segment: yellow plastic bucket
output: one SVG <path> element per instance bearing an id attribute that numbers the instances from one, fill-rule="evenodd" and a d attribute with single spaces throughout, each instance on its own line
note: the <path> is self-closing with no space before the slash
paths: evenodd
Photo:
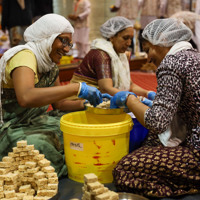
<path id="1" fill-rule="evenodd" d="M 82 183 L 84 174 L 89 173 L 94 173 L 98 176 L 100 183 L 110 183 L 113 181 L 112 172 L 113 169 L 122 157 L 128 154 L 129 150 L 129 141 L 130 131 L 133 125 L 132 119 L 129 115 L 125 113 L 114 115 L 105 115 L 97 114 L 85 111 L 81 111 L 79 112 L 75 112 L 63 115 L 60 121 L 60 128 L 63 132 L 65 157 L 66 164 L 68 168 L 68 174 L 69 178 L 75 181 Z"/>

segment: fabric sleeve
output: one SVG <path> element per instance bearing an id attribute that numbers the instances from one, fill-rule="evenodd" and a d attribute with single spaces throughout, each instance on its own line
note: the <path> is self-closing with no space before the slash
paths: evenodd
<path id="1" fill-rule="evenodd" d="M 33 71 L 35 75 L 35 83 L 39 82 L 38 81 L 37 70 L 37 63 L 36 58 L 32 51 L 28 50 L 22 50 L 13 56 L 8 62 L 6 68 L 6 79 L 8 83 L 8 86 L 12 81 L 11 77 L 10 75 L 14 69 L 20 66 L 25 66 L 33 70 Z"/>
<path id="2" fill-rule="evenodd" d="M 96 52 L 95 50 L 94 61 L 94 65 L 98 81 L 100 79 L 108 78 L 112 78 L 111 60 L 111 59 L 107 53 L 101 50 L 97 50 Z"/>
<path id="3" fill-rule="evenodd" d="M 156 97 L 153 103 L 153 104 L 152 108 L 147 110 L 145 113 L 145 123 L 146 127 L 156 134 L 159 134 L 163 132 L 168 128 L 172 121 L 173 117 L 177 111 L 180 100 L 183 87 L 183 83 L 182 82 L 183 78 L 183 74 L 180 72 L 179 67 L 175 66 L 176 64 L 180 62 L 175 56 L 167 56 L 162 62 L 158 69 L 157 74 L 157 81 L 158 83 Z"/>

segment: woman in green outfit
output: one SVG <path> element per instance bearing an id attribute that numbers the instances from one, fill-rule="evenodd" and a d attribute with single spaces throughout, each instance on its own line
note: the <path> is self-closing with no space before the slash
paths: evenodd
<path id="1" fill-rule="evenodd" d="M 47 159 L 51 161 L 51 164 L 55 169 L 59 176 L 63 175 L 67 172 L 64 160 L 63 149 L 63 141 L 62 134 L 60 130 L 60 118 L 64 113 L 57 110 L 68 111 L 84 110 L 84 100 L 70 101 L 65 99 L 70 96 L 75 95 L 83 99 L 86 99 L 95 106 L 102 102 L 102 95 L 96 88 L 91 87 L 84 83 L 78 83 L 61 86 L 59 79 L 59 70 L 57 66 L 62 56 L 68 52 L 72 46 L 71 40 L 74 30 L 68 20 L 61 16 L 56 14 L 46 14 L 27 28 L 24 34 L 24 38 L 27 43 L 24 45 L 20 45 L 12 48 L 5 52 L 0 61 L 1 94 L 0 115 L 0 160 L 9 153 L 19 140 L 27 140 L 28 144 L 34 144 L 35 148 L 39 150 Z M 47 110 L 49 104 L 52 104 L 55 109 L 49 112 Z"/>

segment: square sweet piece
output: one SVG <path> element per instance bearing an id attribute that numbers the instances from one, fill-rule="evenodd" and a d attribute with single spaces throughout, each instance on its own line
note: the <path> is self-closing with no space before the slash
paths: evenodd
<path id="1" fill-rule="evenodd" d="M 110 196 L 109 200 L 119 200 L 119 194 L 115 192 L 111 191 L 109 191 L 110 195 Z"/>
<path id="2" fill-rule="evenodd" d="M 95 199 L 98 200 L 108 200 L 110 196 L 110 192 L 107 192 L 96 196 Z"/>
<path id="3" fill-rule="evenodd" d="M 43 160 L 38 161 L 38 164 L 42 167 L 46 167 L 50 165 L 50 161 L 44 158 Z"/>
<path id="4" fill-rule="evenodd" d="M 4 162 L 11 163 L 15 161 L 12 157 L 6 156 L 2 158 L 3 163 Z"/>
<path id="5" fill-rule="evenodd" d="M 98 195 L 104 193 L 105 191 L 104 187 L 100 187 L 100 188 L 95 189 L 91 191 L 91 194 L 96 195 Z"/>
<path id="6" fill-rule="evenodd" d="M 35 198 L 31 195 L 27 195 L 23 197 L 23 200 L 33 200 Z"/>
<path id="7" fill-rule="evenodd" d="M 55 171 L 54 167 L 50 166 L 46 166 L 48 167 L 44 167 L 43 166 L 42 171 L 47 173 L 51 173 L 55 172 Z"/>
<path id="8" fill-rule="evenodd" d="M 87 184 L 88 188 L 90 191 L 95 190 L 95 189 L 104 187 L 103 184 L 99 183 L 101 182 L 95 181 L 97 182 L 89 183 Z"/>
<path id="9" fill-rule="evenodd" d="M 16 195 L 15 190 L 10 190 L 12 191 L 4 191 L 5 198 L 11 199 L 10 198 L 16 197 Z"/>
<path id="10" fill-rule="evenodd" d="M 34 174 L 34 178 L 37 179 L 45 178 L 45 173 L 41 171 L 38 172 Z"/>
<path id="11" fill-rule="evenodd" d="M 46 176 L 48 178 L 56 178 L 57 177 L 57 173 L 55 172 L 51 172 L 53 173 L 47 173 Z"/>
<path id="12" fill-rule="evenodd" d="M 89 174 L 85 174 L 84 177 L 84 182 L 86 183 L 90 183 L 98 181 L 98 177 L 93 173 L 87 173 Z"/>
<path id="13" fill-rule="evenodd" d="M 27 146 L 27 141 L 23 140 L 17 142 L 17 147 L 23 147 Z"/>
<path id="14" fill-rule="evenodd" d="M 22 194 L 22 192 L 26 192 L 26 191 L 31 189 L 31 185 L 30 184 L 28 185 L 23 185 L 19 187 L 19 190 Z"/>

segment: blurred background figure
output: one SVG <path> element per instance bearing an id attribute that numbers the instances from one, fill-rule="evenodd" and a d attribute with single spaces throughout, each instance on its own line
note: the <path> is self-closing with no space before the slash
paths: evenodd
<path id="1" fill-rule="evenodd" d="M 117 12 L 117 15 L 120 16 L 126 17 L 128 19 L 134 24 L 135 19 L 137 18 L 138 10 L 138 0 L 115 0 L 115 4 L 110 7 L 110 11 L 113 12 Z"/>
<path id="2" fill-rule="evenodd" d="M 183 4 L 184 0 L 158 0 L 160 1 L 159 4 L 159 18 L 167 18 L 171 16 L 172 15 L 177 12 L 182 11 L 182 4 L 184 8 L 184 5 Z"/>
<path id="3" fill-rule="evenodd" d="M 195 31 L 196 43 L 198 51 L 200 52 L 200 21 L 198 20 L 196 20 L 195 25 Z M 200 15 L 200 0 L 197 0 L 196 2 L 196 6 L 195 13 L 199 15 Z"/>
<path id="4" fill-rule="evenodd" d="M 33 21 L 35 21 L 41 17 L 42 16 L 46 14 L 53 13 L 53 0 L 34 0 L 34 8 L 33 17 Z"/>
<path id="5" fill-rule="evenodd" d="M 2 3 L 2 18 L 1 23 L 2 29 L 5 33 L 6 29 L 7 29 L 9 33 L 10 45 L 12 47 L 20 44 L 24 44 L 25 42 L 23 38 L 23 34 L 25 30 L 28 26 L 32 24 L 33 15 L 33 11 L 34 7 L 33 0 L 3 0 Z"/>
<path id="6" fill-rule="evenodd" d="M 198 34 L 197 35 L 195 31 L 196 29 L 195 27 L 197 22 L 197 25 L 200 21 L 200 15 L 194 12 L 188 11 L 179 11 L 181 12 L 177 12 L 170 17 L 170 18 L 174 18 L 179 20 L 181 21 L 192 30 L 193 35 L 191 40 L 189 42 L 192 44 L 193 48 L 197 49 L 198 44 L 198 40 L 196 39 L 199 37 Z"/>
<path id="7" fill-rule="evenodd" d="M 90 7 L 91 5 L 89 1 L 90 0 L 74 0 L 74 10 L 73 14 L 68 15 L 68 18 L 73 21 L 73 23 L 75 31 L 73 37 L 73 41 L 76 45 L 77 51 L 78 49 L 78 58 L 82 60 L 89 50 L 89 19 L 88 17 L 91 11 Z"/>

